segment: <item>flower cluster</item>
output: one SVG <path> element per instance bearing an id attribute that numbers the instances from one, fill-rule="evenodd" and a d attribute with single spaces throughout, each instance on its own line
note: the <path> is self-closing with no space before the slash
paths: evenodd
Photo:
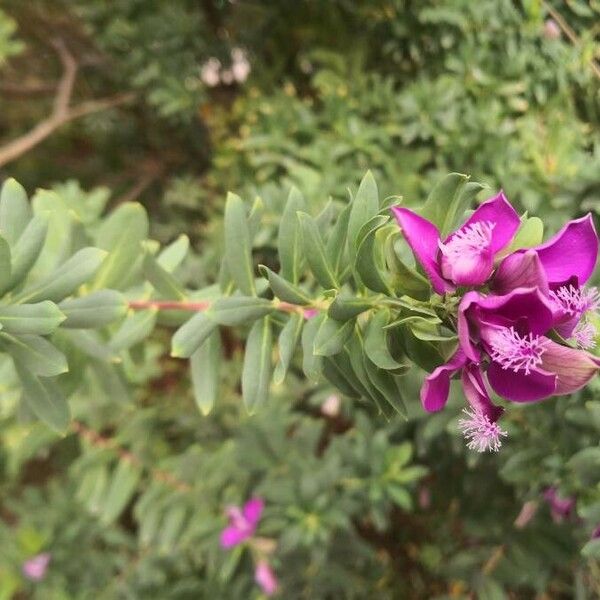
<path id="1" fill-rule="evenodd" d="M 265 594 L 270 597 L 278 591 L 278 582 L 265 556 L 265 548 L 270 544 L 264 544 L 265 541 L 254 537 L 264 509 L 264 500 L 255 497 L 247 501 L 243 507 L 231 506 L 226 509 L 226 514 L 228 518 L 228 524 L 222 532 L 220 540 L 222 548 L 230 549 L 243 543 L 248 542 L 257 555 L 255 573 L 255 580 Z"/>
<path id="2" fill-rule="evenodd" d="M 440 411 L 447 402 L 451 377 L 460 374 L 465 395 L 470 405 L 459 425 L 471 449 L 498 451 L 505 433 L 497 423 L 504 410 L 492 402 L 488 387 L 505 400 L 522 403 L 539 401 L 553 396 L 569 394 L 585 386 L 600 368 L 600 359 L 588 352 L 595 346 L 597 334 L 594 315 L 600 306 L 600 294 L 596 288 L 586 287 L 597 262 L 599 242 L 591 214 L 570 222 L 550 240 L 536 247 L 507 252 L 521 224 L 519 216 L 502 192 L 481 205 L 459 229 L 443 240 L 434 224 L 407 208 L 397 207 L 392 209 L 405 238 L 438 295 L 457 294 L 460 299 L 456 316 L 459 345 L 453 356 L 427 376 L 421 391 L 422 404 L 427 411 Z"/>

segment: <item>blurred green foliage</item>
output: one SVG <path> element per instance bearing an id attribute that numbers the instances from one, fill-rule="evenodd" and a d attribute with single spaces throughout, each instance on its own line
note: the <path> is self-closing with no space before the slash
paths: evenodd
<path id="1" fill-rule="evenodd" d="M 35 148 L 1 169 L 2 176 L 14 175 L 30 189 L 50 186 L 59 198 L 52 207 L 72 215 L 81 232 L 97 243 L 124 199 L 139 199 L 147 209 L 153 236 L 168 243 L 187 232 L 194 249 L 176 269 L 178 279 L 195 290 L 217 282 L 225 192 L 232 189 L 260 211 L 262 221 L 253 243 L 261 262 L 272 265 L 278 226 L 291 184 L 303 191 L 312 214 L 318 214 L 331 196 L 337 208 L 370 167 L 384 196 L 403 195 L 408 205 L 420 203 L 441 173 L 458 170 L 505 192 L 521 208 L 541 216 L 549 230 L 557 229 L 567 217 L 600 210 L 600 83 L 589 64 L 598 54 L 598 2 L 368 0 L 364 2 L 194 1 L 6 0 L 0 13 L 0 135 L 4 143 L 30 130 L 49 113 L 62 66 L 48 41 L 61 38 L 80 65 L 73 100 L 89 100 L 134 91 L 134 101 L 66 124 Z M 507 426 L 510 438 L 498 456 L 468 454 L 456 429 L 461 403 L 457 396 L 441 415 L 424 415 L 418 402 L 419 372 L 404 377 L 410 420 L 383 420 L 370 406 L 346 400 L 330 415 L 324 408 L 333 389 L 307 381 L 296 363 L 284 385 L 272 386 L 271 399 L 251 418 L 242 405 L 238 380 L 245 336 L 228 332 L 223 339 L 219 397 L 210 416 L 199 414 L 183 362 L 168 357 L 168 333 L 174 323 L 162 322 L 146 345 L 133 343 L 117 349 L 122 363 L 114 368 L 71 348 L 68 359 L 88 366 L 62 383 L 73 392 L 70 402 L 76 425 L 62 438 L 16 409 L 18 399 L 11 365 L 0 364 L 0 598 L 258 598 L 249 551 L 224 552 L 217 545 L 225 507 L 259 493 L 268 505 L 258 534 L 276 543 L 269 553 L 285 598 L 530 598 L 594 598 L 600 594 L 598 548 L 586 543 L 600 516 L 600 386 L 597 381 L 573 397 L 512 410 Z M 252 70 L 247 81 L 206 85 L 201 67 L 213 57 L 228 69 L 234 47 L 246 51 Z M 541 494 L 550 484 L 577 498 L 577 516 L 555 524 Z M 23 560 L 44 550 L 53 557 L 44 582 L 27 582 L 20 573 Z M 579 38 L 574 45 L 556 25 L 548 6 L 557 9 Z M 146 291 L 133 276 L 114 285 L 133 296 Z M 535 514 L 526 525 L 514 525 L 525 502 Z M 66 232 L 55 230 L 56 246 Z"/>

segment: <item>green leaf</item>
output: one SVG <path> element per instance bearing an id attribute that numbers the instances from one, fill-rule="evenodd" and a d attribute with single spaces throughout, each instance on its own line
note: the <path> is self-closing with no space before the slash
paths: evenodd
<path id="1" fill-rule="evenodd" d="M 587 542 L 582 548 L 581 553 L 584 557 L 597 559 L 600 558 L 600 539 L 594 539 Z"/>
<path id="2" fill-rule="evenodd" d="M 360 396 L 366 400 L 370 400 L 369 392 L 361 382 L 352 368 L 350 362 L 350 352 L 345 348 L 340 354 L 332 357 L 328 357 L 323 361 L 324 365 L 330 365 L 335 369 L 334 373 L 324 366 L 324 374 L 337 388 L 350 397 Z M 343 379 L 344 383 L 334 381 L 339 378 Z M 329 379 L 330 375 L 333 379 Z M 353 393 L 349 392 L 353 389 Z"/>
<path id="3" fill-rule="evenodd" d="M 225 242 L 225 259 L 230 273 L 238 288 L 247 296 L 255 296 L 256 292 L 252 262 L 251 245 L 245 205 L 241 198 L 235 194 L 229 193 L 226 202 L 224 220 Z"/>
<path id="4" fill-rule="evenodd" d="M 272 331 L 269 317 L 265 317 L 255 322 L 250 331 L 246 343 L 242 377 L 242 393 L 246 407 L 249 413 L 253 413 L 258 406 L 265 402 L 268 396 L 271 374 Z"/>
<path id="5" fill-rule="evenodd" d="M 413 507 L 411 495 L 405 488 L 392 484 L 386 490 L 388 494 L 394 503 L 406 511 L 411 511 Z"/>
<path id="6" fill-rule="evenodd" d="M 269 314 L 275 310 L 273 303 L 269 300 L 254 297 L 240 296 L 233 296 L 231 297 L 221 298 L 214 303 L 211 309 L 211 318 L 218 324 L 229 326 L 235 326 L 245 324 L 249 322 L 254 321 Z"/>
<path id="7" fill-rule="evenodd" d="M 131 499 L 135 491 L 141 476 L 141 469 L 139 465 L 135 464 L 130 460 L 120 459 L 114 473 L 107 493 L 102 503 L 101 521 L 106 525 L 114 522 L 123 511 Z"/>
<path id="8" fill-rule="evenodd" d="M 291 283 L 279 275 L 275 273 L 267 267 L 263 265 L 259 265 L 259 270 L 264 277 L 268 279 L 271 289 L 276 297 L 285 302 L 286 302 L 298 305 L 306 305 L 312 302 L 311 298 L 304 293 L 299 287 Z"/>
<path id="9" fill-rule="evenodd" d="M 535 247 L 542 243 L 544 231 L 544 225 L 542 220 L 537 217 L 530 217 L 522 223 L 508 249 L 505 253 L 508 254 L 520 249 Z"/>
<path id="10" fill-rule="evenodd" d="M 97 331 L 93 330 L 77 329 L 79 330 L 59 330 L 59 333 L 63 334 L 72 344 L 87 356 L 108 363 L 117 363 L 122 361 L 115 351 L 105 343 L 103 339 Z"/>
<path id="11" fill-rule="evenodd" d="M 339 321 L 344 321 L 352 319 L 364 312 L 373 308 L 377 302 L 377 297 L 368 298 L 358 297 L 340 293 L 335 298 L 328 308 L 328 316 Z"/>
<path id="12" fill-rule="evenodd" d="M 426 371 L 431 372 L 445 361 L 434 344 L 416 338 L 408 326 L 402 325 L 393 330 L 397 338 L 407 356 L 417 365 Z"/>
<path id="13" fill-rule="evenodd" d="M 367 356 L 377 367 L 387 370 L 395 370 L 404 368 L 405 366 L 394 359 L 390 352 L 388 344 L 388 332 L 384 327 L 389 323 L 389 311 L 378 311 L 372 316 L 367 325 L 365 332 L 364 348 Z"/>
<path id="14" fill-rule="evenodd" d="M 0 192 L 0 233 L 12 247 L 18 241 L 32 217 L 32 212 L 25 189 L 14 179 L 8 178 L 4 183 Z"/>
<path id="15" fill-rule="evenodd" d="M 101 290 L 82 297 L 68 299 L 64 300 L 59 304 L 59 308 L 67 319 L 60 325 L 64 328 L 86 329 L 91 328 L 98 328 L 111 323 L 123 317 L 127 311 L 127 304 L 122 294 L 113 290 Z"/>
<path id="16" fill-rule="evenodd" d="M 12 247 L 12 270 L 10 279 L 7 283 L 3 282 L 0 286 L 0 295 L 20 284 L 34 265 L 44 246 L 48 229 L 48 214 L 44 213 L 35 216 L 29 223 L 16 244 Z"/>
<path id="17" fill-rule="evenodd" d="M 339 353 L 343 348 L 345 343 L 353 332 L 355 324 L 353 320 L 348 320 L 344 322 L 337 321 L 327 316 L 322 321 L 314 341 L 314 346 L 313 353 L 319 356 L 331 356 Z"/>
<path id="18" fill-rule="evenodd" d="M 278 339 L 279 355 L 279 360 L 275 368 L 274 375 L 274 383 L 279 384 L 283 382 L 301 335 L 302 329 L 305 321 L 302 315 L 293 312 L 290 316 L 287 322 L 281 331 Z"/>
<path id="19" fill-rule="evenodd" d="M 322 367 L 323 376 L 335 387 L 343 394 L 351 398 L 357 399 L 361 397 L 361 392 L 355 389 L 353 385 L 354 378 L 350 381 L 332 358 L 328 357 L 323 360 Z"/>
<path id="20" fill-rule="evenodd" d="M 44 338 L 36 335 L 13 335 L 0 332 L 0 342 L 9 354 L 13 357 L 15 361 L 27 367 L 33 374 L 45 377 L 55 376 L 68 371 L 68 367 L 66 358 L 57 348 Z"/>
<path id="21" fill-rule="evenodd" d="M 302 236 L 299 223 L 297 217 L 297 213 L 306 209 L 305 201 L 300 193 L 294 186 L 290 191 L 284 211 L 280 222 L 278 234 L 278 246 L 279 258 L 281 266 L 281 276 L 287 280 L 295 284 L 299 281 L 303 260 L 303 255 Z"/>
<path id="22" fill-rule="evenodd" d="M 14 302 L 23 303 L 31 303 L 46 300 L 57 302 L 76 291 L 81 285 L 91 279 L 100 267 L 107 254 L 106 251 L 96 248 L 88 247 L 77 252 L 48 277 L 28 288 L 14 298 Z"/>
<path id="23" fill-rule="evenodd" d="M 221 339 L 219 330 L 214 330 L 205 341 L 192 355 L 190 359 L 191 372 L 195 402 L 202 414 L 206 416 L 210 413 L 218 395 L 219 379 L 219 369 L 222 351 L 221 346 Z"/>
<path id="24" fill-rule="evenodd" d="M 167 272 L 172 273 L 183 261 L 187 255 L 189 248 L 189 239 L 187 235 L 182 234 L 173 242 L 164 248 L 160 253 L 157 259 L 158 264 Z"/>
<path id="25" fill-rule="evenodd" d="M 302 231 L 304 252 L 313 273 L 318 282 L 326 289 L 331 289 L 339 287 L 338 281 L 328 260 L 323 242 L 315 222 L 308 214 L 299 211 L 298 216 Z"/>
<path id="26" fill-rule="evenodd" d="M 146 252 L 143 261 L 143 271 L 146 278 L 163 298 L 175 300 L 183 300 L 187 297 L 184 290 L 171 273 L 164 269 L 154 257 L 148 252 Z"/>
<path id="27" fill-rule="evenodd" d="M 215 329 L 218 325 L 209 311 L 197 313 L 177 330 L 172 338 L 171 353 L 172 357 L 189 358 L 199 348 Z"/>
<path id="28" fill-rule="evenodd" d="M 11 251 L 8 242 L 0 235 L 0 289 L 6 289 L 10 286 L 12 271 Z"/>
<path id="29" fill-rule="evenodd" d="M 387 280 L 387 276 L 384 271 L 383 262 L 382 245 L 378 243 L 377 230 L 378 224 L 375 228 L 371 228 L 364 238 L 358 249 L 356 259 L 356 269 L 363 283 L 370 289 L 374 291 L 389 294 L 390 292 L 390 286 Z M 376 218 L 381 220 L 381 217 Z"/>
<path id="30" fill-rule="evenodd" d="M 326 244 L 326 252 L 330 263 L 337 278 L 340 279 L 347 266 L 344 260 L 346 257 L 346 242 L 348 234 L 348 228 L 349 220 L 353 205 L 348 203 L 344 208 L 338 217 Z"/>
<path id="31" fill-rule="evenodd" d="M 92 284 L 92 289 L 96 290 L 108 288 L 115 289 L 123 289 L 127 282 L 127 278 L 136 266 L 137 260 L 141 253 L 141 244 L 148 236 L 149 225 L 147 214 L 143 206 L 137 203 L 126 203 L 115 209 L 101 225 L 98 231 L 97 244 L 100 248 L 108 251 L 108 255 L 97 274 Z"/>
<path id="32" fill-rule="evenodd" d="M 379 208 L 379 202 L 377 185 L 371 171 L 367 171 L 361 182 L 357 193 L 351 204 L 352 208 L 349 216 L 347 237 L 351 260 L 353 261 L 359 244 L 358 236 L 361 229 L 367 222 L 378 214 Z"/>
<path id="33" fill-rule="evenodd" d="M 407 416 L 407 410 L 399 388 L 395 379 L 388 371 L 380 369 L 366 356 L 364 356 L 364 362 L 365 368 L 369 381 L 376 389 L 394 411 L 406 418 Z"/>
<path id="34" fill-rule="evenodd" d="M 310 318 L 305 322 L 301 337 L 303 356 L 303 371 L 308 378 L 313 381 L 318 381 L 320 377 L 322 357 L 314 354 L 314 345 L 315 339 L 321 324 L 325 317 L 323 314 Z"/>
<path id="35" fill-rule="evenodd" d="M 430 221 L 442 232 L 450 228 L 456 217 L 457 211 L 461 203 L 460 200 L 461 195 L 469 178 L 466 175 L 458 173 L 450 173 L 440 180 L 434 187 L 424 205 L 421 213 L 423 217 Z"/>
<path id="36" fill-rule="evenodd" d="M 453 200 L 449 206 L 447 214 L 441 229 L 441 238 L 445 239 L 449 234 L 457 229 L 464 219 L 464 213 L 472 204 L 479 192 L 485 188 L 485 186 L 477 182 L 468 181 L 462 188 L 459 194 Z"/>
<path id="37" fill-rule="evenodd" d="M 23 363 L 15 361 L 15 368 L 23 389 L 23 400 L 35 415 L 54 430 L 61 434 L 66 433 L 70 420 L 70 410 L 66 399 L 61 393 L 55 382 L 38 377 Z"/>
<path id="38" fill-rule="evenodd" d="M 427 279 L 413 268 L 406 265 L 399 255 L 395 247 L 394 241 L 400 237 L 400 234 L 389 236 L 386 241 L 384 249 L 388 265 L 394 274 L 391 283 L 391 287 L 400 295 L 406 295 L 419 300 L 428 300 L 431 296 L 431 287 Z"/>
<path id="39" fill-rule="evenodd" d="M 2 329 L 5 333 L 46 335 L 51 333 L 65 320 L 65 316 L 53 302 L 45 301 L 34 304 L 28 304 L 0 306 L 0 322 Z"/>
<path id="40" fill-rule="evenodd" d="M 125 319 L 118 330 L 111 339 L 109 346 L 116 352 L 127 349 L 144 340 L 151 334 L 155 327 L 158 310 L 155 307 L 150 309 L 136 312 Z"/>

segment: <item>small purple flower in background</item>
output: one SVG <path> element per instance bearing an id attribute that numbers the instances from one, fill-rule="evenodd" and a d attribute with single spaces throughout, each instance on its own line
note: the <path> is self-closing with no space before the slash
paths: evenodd
<path id="1" fill-rule="evenodd" d="M 222 531 L 220 541 L 223 548 L 228 549 L 240 544 L 249 538 L 254 534 L 261 517 L 264 507 L 264 501 L 260 498 L 251 498 L 242 508 L 235 506 L 231 506 L 226 509 L 226 513 L 229 519 L 229 525 Z"/>
<path id="2" fill-rule="evenodd" d="M 548 39 L 555 40 L 561 38 L 561 31 L 557 23 L 552 19 L 547 19 L 544 24 L 543 32 L 545 37 Z"/>
<path id="3" fill-rule="evenodd" d="M 574 511 L 576 504 L 576 499 L 573 497 L 569 497 L 563 498 L 558 494 L 558 490 L 554 485 L 545 490 L 543 496 L 547 503 L 549 504 L 553 520 L 558 523 L 568 518 Z"/>
<path id="4" fill-rule="evenodd" d="M 256 566 L 255 575 L 255 580 L 256 582 L 267 596 L 272 596 L 277 592 L 278 586 L 278 582 L 275 575 L 270 566 L 265 560 L 260 560 Z"/>
<path id="5" fill-rule="evenodd" d="M 461 227 L 442 241 L 436 226 L 416 213 L 404 207 L 394 207 L 392 210 L 407 242 L 431 281 L 434 290 L 440 295 L 454 290 L 456 286 L 476 286 L 485 283 L 493 273 L 495 256 L 511 242 L 520 225 L 520 218 L 501 191 L 497 196 L 492 198 L 481 204 Z"/>
<path id="6" fill-rule="evenodd" d="M 41 553 L 25 561 L 22 566 L 22 572 L 25 577 L 31 581 L 38 582 L 44 579 L 51 559 L 50 553 Z"/>
<path id="7" fill-rule="evenodd" d="M 534 500 L 530 500 L 524 503 L 519 514 L 515 520 L 514 525 L 516 528 L 521 529 L 525 528 L 533 518 L 537 512 L 538 508 L 538 502 Z"/>
<path id="8" fill-rule="evenodd" d="M 599 539 L 600 537 L 600 525 L 598 525 L 594 530 L 592 533 L 591 538 L 592 539 Z"/>

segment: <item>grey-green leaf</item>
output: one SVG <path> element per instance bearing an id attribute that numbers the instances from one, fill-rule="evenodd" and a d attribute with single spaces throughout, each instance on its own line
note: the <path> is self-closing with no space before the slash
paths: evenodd
<path id="1" fill-rule="evenodd" d="M 36 335 L 31 335 L 7 334 L 0 331 L 0 342 L 9 354 L 13 357 L 15 361 L 25 365 L 33 374 L 45 377 L 52 377 L 68 371 L 68 366 L 66 358 L 56 347 L 44 338 Z"/>
<path id="2" fill-rule="evenodd" d="M 109 524 L 118 518 L 132 497 L 141 476 L 141 469 L 139 465 L 133 463 L 129 460 L 120 459 L 113 475 L 107 494 L 102 503 L 102 510 L 101 519 L 104 524 Z"/>
<path id="3" fill-rule="evenodd" d="M 119 351 L 127 349 L 144 340 L 151 334 L 155 326 L 158 311 L 155 307 L 150 309 L 136 312 L 125 319 L 118 330 L 111 339 L 109 346 L 115 351 Z"/>
<path id="4" fill-rule="evenodd" d="M 14 302 L 29 303 L 47 300 L 57 302 L 76 291 L 82 284 L 90 280 L 99 269 L 107 253 L 103 250 L 96 248 L 89 247 L 80 250 L 64 263 L 49 276 L 16 296 Z"/>
<path id="5" fill-rule="evenodd" d="M 144 256 L 143 265 L 143 271 L 146 278 L 163 298 L 175 300 L 182 300 L 187 297 L 184 290 L 171 273 L 161 266 L 157 260 L 147 251 Z"/>
<path id="6" fill-rule="evenodd" d="M 209 311 L 197 313 L 177 330 L 172 338 L 171 355 L 175 357 L 185 358 L 189 358 L 214 330 L 218 325 L 214 319 L 212 319 Z"/>
<path id="7" fill-rule="evenodd" d="M 338 294 L 334 300 L 330 305 L 328 311 L 328 316 L 339 321 L 345 321 L 351 319 L 368 310 L 374 307 L 377 301 L 377 297 L 367 298 L 359 297 L 351 295 Z"/>
<path id="8" fill-rule="evenodd" d="M 293 356 L 295 350 L 300 338 L 304 322 L 303 316 L 297 313 L 292 313 L 287 322 L 281 331 L 278 339 L 279 355 L 279 360 L 275 368 L 274 375 L 274 383 L 279 384 L 283 382 Z"/>
<path id="9" fill-rule="evenodd" d="M 66 317 L 53 302 L 47 301 L 31 304 L 21 304 L 0 306 L 0 323 L 4 332 L 18 334 L 28 334 L 47 335 L 51 333 L 64 321 Z"/>
<path id="10" fill-rule="evenodd" d="M 389 323 L 389 313 L 386 311 L 378 311 L 370 319 L 365 332 L 364 347 L 366 354 L 373 363 L 378 367 L 382 369 L 391 370 L 399 369 L 404 366 L 395 360 L 391 354 L 388 345 L 388 330 L 383 328 Z"/>
<path id="11" fill-rule="evenodd" d="M 124 316 L 127 310 L 127 304 L 122 294 L 113 290 L 101 290 L 81 297 L 64 300 L 59 304 L 59 308 L 67 319 L 60 326 L 64 328 L 89 329 L 101 327 L 111 323 Z"/>
<path id="12" fill-rule="evenodd" d="M 361 182 L 356 196 L 353 201 L 348 224 L 348 238 L 350 255 L 353 260 L 358 248 L 358 234 L 363 225 L 378 213 L 379 209 L 379 202 L 377 186 L 371 171 L 367 171 Z"/>
<path id="13" fill-rule="evenodd" d="M 297 217 L 297 212 L 306 210 L 305 202 L 300 192 L 294 186 L 290 191 L 284 211 L 280 222 L 278 234 L 278 249 L 281 268 L 281 276 L 287 280 L 295 284 L 298 282 L 303 261 L 302 237 L 299 223 Z"/>
<path id="14" fill-rule="evenodd" d="M 241 198 L 235 194 L 229 193 L 226 202 L 224 220 L 225 242 L 225 259 L 230 273 L 239 289 L 248 296 L 256 296 L 251 250 L 251 241 L 248 226 L 246 208 Z"/>
<path id="15" fill-rule="evenodd" d="M 316 355 L 323 356 L 331 356 L 339 353 L 343 349 L 344 345 L 354 330 L 354 320 L 348 320 L 344 322 L 336 320 L 326 316 L 322 322 L 315 338 L 313 351 Z"/>
<path id="16" fill-rule="evenodd" d="M 242 379 L 242 393 L 247 410 L 251 413 L 267 399 L 268 395 L 271 376 L 271 364 L 272 334 L 270 321 L 267 316 L 254 323 L 251 329 L 246 343 Z"/>
<path id="17" fill-rule="evenodd" d="M 322 358 L 314 353 L 314 342 L 318 331 L 325 316 L 321 314 L 310 319 L 308 319 L 304 325 L 301 338 L 303 355 L 303 370 L 307 377 L 313 381 L 318 381 L 320 377 Z"/>
<path id="18" fill-rule="evenodd" d="M 272 302 L 268 300 L 260 298 L 243 296 L 233 296 L 231 297 L 221 298 L 214 303 L 211 309 L 211 318 L 219 324 L 229 326 L 235 326 L 240 325 L 254 321 L 273 312 L 275 308 Z"/>
<path id="19" fill-rule="evenodd" d="M 259 270 L 264 277 L 268 279 L 271 289 L 276 297 L 285 302 L 300 305 L 306 305 L 311 303 L 311 298 L 302 290 L 297 286 L 291 283 L 264 265 L 260 265 Z"/>
<path id="20" fill-rule="evenodd" d="M 338 288 L 339 284 L 332 267 L 328 259 L 322 239 L 315 221 L 306 213 L 299 212 L 298 216 L 301 226 L 302 231 L 304 252 L 313 273 L 318 282 L 326 289 Z"/>
<path id="21" fill-rule="evenodd" d="M 32 217 L 32 212 L 25 189 L 14 179 L 8 178 L 4 183 L 0 192 L 0 232 L 10 245 L 14 245 L 21 236 Z"/>
<path id="22" fill-rule="evenodd" d="M 221 339 L 219 330 L 214 330 L 205 341 L 192 355 L 190 359 L 191 374 L 195 401 L 199 409 L 203 415 L 208 415 L 212 409 L 217 398 L 219 383 L 219 370 L 221 359 Z"/>
<path id="23" fill-rule="evenodd" d="M 429 220 L 442 232 L 454 218 L 451 207 L 456 206 L 459 198 L 468 180 L 468 176 L 460 173 L 450 173 L 436 183 L 424 205 L 421 213 L 423 217 Z"/>
<path id="24" fill-rule="evenodd" d="M 23 388 L 23 400 L 36 416 L 60 434 L 65 434 L 70 421 L 70 412 L 68 403 L 55 382 L 38 377 L 24 364 L 15 361 L 15 367 Z"/>

